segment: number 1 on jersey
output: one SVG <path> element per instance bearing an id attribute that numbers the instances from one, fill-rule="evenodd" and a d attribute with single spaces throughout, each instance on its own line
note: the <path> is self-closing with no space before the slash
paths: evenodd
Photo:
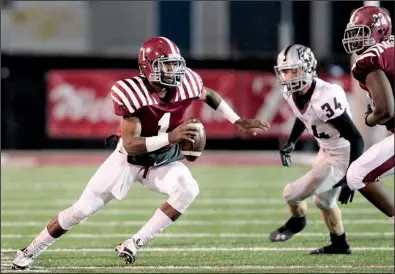
<path id="1" fill-rule="evenodd" d="M 158 122 L 158 126 L 160 127 L 158 133 L 158 135 L 166 133 L 169 127 L 170 121 L 170 113 L 168 112 L 166 112 Z"/>

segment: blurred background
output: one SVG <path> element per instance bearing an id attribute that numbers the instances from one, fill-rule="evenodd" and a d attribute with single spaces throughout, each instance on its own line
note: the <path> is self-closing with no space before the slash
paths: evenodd
<path id="1" fill-rule="evenodd" d="M 143 41 L 153 36 L 165 36 L 177 43 L 187 61 L 187 65 L 201 74 L 206 86 L 218 91 L 235 109 L 243 117 L 264 119 L 272 124 L 272 129 L 256 137 L 242 135 L 225 120 L 203 104 L 197 103 L 191 107 L 189 115 L 197 115 L 205 125 L 208 136 L 207 149 L 234 149 L 257 150 L 277 150 L 288 135 L 294 120 L 294 116 L 282 98 L 277 86 L 273 68 L 279 50 L 291 43 L 299 43 L 311 47 L 319 62 L 319 76 L 344 87 L 352 104 L 355 119 L 369 145 L 386 135 L 386 131 L 375 128 L 374 132 L 363 125 L 366 95 L 355 86 L 350 76 L 350 59 L 345 53 L 341 42 L 344 29 L 353 10 L 368 3 L 361 1 L 231 1 L 9 1 L 2 1 L 1 14 L 1 105 L 2 123 L 1 144 L 3 150 L 76 149 L 102 149 L 105 137 L 117 131 L 118 119 L 113 113 L 109 90 L 112 84 L 123 77 L 137 75 L 137 53 Z M 297 149 L 316 150 L 315 140 L 305 134 Z M 394 1 L 372 1 L 387 9 L 393 19 L 394 13 Z"/>

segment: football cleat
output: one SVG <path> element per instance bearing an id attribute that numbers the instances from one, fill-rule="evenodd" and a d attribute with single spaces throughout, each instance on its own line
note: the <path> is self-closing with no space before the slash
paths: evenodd
<path id="1" fill-rule="evenodd" d="M 275 242 L 283 242 L 289 240 L 295 234 L 293 233 L 287 229 L 285 225 L 283 225 L 274 231 L 269 234 L 269 237 L 270 241 Z"/>
<path id="2" fill-rule="evenodd" d="M 28 254 L 26 247 L 21 250 L 18 250 L 14 256 L 12 263 L 12 269 L 15 270 L 23 270 L 29 268 L 35 259 L 35 258 L 33 254 Z"/>
<path id="3" fill-rule="evenodd" d="M 135 262 L 136 256 L 138 250 L 142 245 L 139 244 L 140 240 L 139 238 L 136 242 L 134 239 L 128 239 L 121 244 L 115 248 L 115 250 L 118 254 L 125 262 L 129 264 L 133 264 Z"/>
<path id="4" fill-rule="evenodd" d="M 327 246 L 311 251 L 310 254 L 316 255 L 317 254 L 352 254 L 351 249 L 346 240 L 346 234 L 344 233 L 340 235 L 332 234 L 331 232 L 330 237 L 331 244 Z"/>
<path id="5" fill-rule="evenodd" d="M 340 246 L 336 246 L 332 244 L 328 246 L 326 246 L 312 251 L 309 253 L 313 255 L 324 254 L 344 254 L 348 255 L 352 253 L 351 247 L 348 245 Z"/>

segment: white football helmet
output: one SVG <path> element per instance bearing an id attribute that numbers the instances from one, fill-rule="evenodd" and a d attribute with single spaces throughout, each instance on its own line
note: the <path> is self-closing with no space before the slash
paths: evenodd
<path id="1" fill-rule="evenodd" d="M 278 83 L 281 85 L 281 90 L 289 96 L 292 93 L 301 91 L 312 83 L 313 79 L 317 76 L 316 71 L 317 62 L 311 49 L 305 46 L 297 44 L 294 44 L 289 46 L 282 50 L 278 56 L 277 60 L 277 64 L 274 68 L 277 78 Z"/>

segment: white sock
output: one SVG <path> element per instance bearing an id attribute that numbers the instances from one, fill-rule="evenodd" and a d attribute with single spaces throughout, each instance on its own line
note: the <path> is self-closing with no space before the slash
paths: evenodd
<path id="1" fill-rule="evenodd" d="M 29 254 L 33 254 L 35 258 L 39 255 L 57 240 L 57 239 L 52 237 L 49 233 L 47 229 L 47 227 L 45 227 L 43 231 L 33 240 L 27 248 Z"/>
<path id="2" fill-rule="evenodd" d="M 168 226 L 174 222 L 162 211 L 163 210 L 157 209 L 155 213 L 151 218 L 132 238 L 136 241 L 140 240 L 137 245 L 144 245 L 158 234 L 164 229 Z"/>
<path id="3" fill-rule="evenodd" d="M 394 223 L 394 216 L 393 216 L 391 217 L 390 218 L 391 222 Z"/>

